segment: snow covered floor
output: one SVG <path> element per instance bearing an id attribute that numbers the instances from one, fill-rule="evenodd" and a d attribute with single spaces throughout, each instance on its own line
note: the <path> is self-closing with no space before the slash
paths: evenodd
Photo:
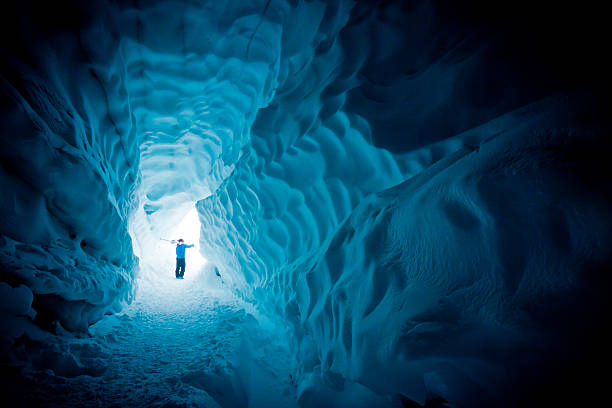
<path id="1" fill-rule="evenodd" d="M 32 378 L 37 394 L 29 394 L 23 397 L 37 404 L 44 401 L 51 406 L 87 407 L 92 406 L 163 406 L 208 407 L 256 406 L 265 403 L 259 396 L 247 396 L 249 377 L 253 370 L 249 366 L 254 359 L 244 341 L 253 342 L 252 336 L 265 336 L 255 321 L 235 298 L 223 290 L 221 279 L 215 276 L 207 282 L 188 270 L 183 281 L 175 279 L 172 271 L 156 285 L 143 283 L 134 302 L 117 315 L 109 316 L 90 328 L 91 337 L 77 339 L 64 337 L 59 348 L 70 352 L 78 362 L 76 368 L 69 360 L 60 376 L 52 372 L 32 372 Z M 276 406 L 290 406 L 296 398 L 287 373 L 280 379 L 270 377 L 270 370 L 266 370 L 269 380 L 282 389 L 274 398 Z M 217 283 L 217 288 L 210 288 L 210 281 Z"/>
<path id="2" fill-rule="evenodd" d="M 229 363 L 238 348 L 240 341 L 240 328 L 245 317 L 244 311 L 231 299 L 222 301 L 206 294 L 198 283 L 188 277 L 184 280 L 176 280 L 169 274 L 168 281 L 163 283 L 170 289 L 161 296 L 144 291 L 123 314 L 100 324 L 94 328 L 96 338 L 109 358 L 108 371 L 101 379 L 99 393 L 108 402 L 133 405 L 174 402 L 195 401 L 204 402 L 203 406 L 215 406 L 208 395 L 198 388 L 197 378 L 207 373 L 232 371 Z"/>

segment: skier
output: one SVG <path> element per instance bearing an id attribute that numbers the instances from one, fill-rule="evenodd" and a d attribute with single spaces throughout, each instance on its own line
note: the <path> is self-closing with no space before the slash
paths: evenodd
<path id="1" fill-rule="evenodd" d="M 175 274 L 177 279 L 183 279 L 186 264 L 185 261 L 185 249 L 188 248 L 194 247 L 193 243 L 188 245 L 184 244 L 184 240 L 182 238 L 178 240 L 176 247 L 176 267 Z"/>

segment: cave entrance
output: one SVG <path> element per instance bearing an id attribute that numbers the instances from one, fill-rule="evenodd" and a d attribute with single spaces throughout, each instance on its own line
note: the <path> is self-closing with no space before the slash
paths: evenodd
<path id="1" fill-rule="evenodd" d="M 200 280 L 203 270 L 209 266 L 207 260 L 200 251 L 200 234 L 201 224 L 194 203 L 185 204 L 180 207 L 158 214 L 146 215 L 141 208 L 132 221 L 130 227 L 134 252 L 139 259 L 138 289 L 153 288 L 156 292 L 168 290 L 174 286 L 176 261 L 176 244 L 169 241 L 182 238 L 186 244 L 194 244 L 193 248 L 186 249 L 186 265 L 184 278 L 185 282 L 189 281 Z M 142 290 L 138 291 L 143 294 Z"/>
<path id="2" fill-rule="evenodd" d="M 171 239 L 176 239 L 183 238 L 186 244 L 195 244 L 194 248 L 187 249 L 186 254 L 189 269 L 194 273 L 199 273 L 207 262 L 207 260 L 201 255 L 199 246 L 201 225 L 196 208 L 194 208 L 188 212 L 172 233 Z M 165 247 L 170 248 L 170 258 L 175 260 L 174 245 L 167 246 Z"/>
<path id="3" fill-rule="evenodd" d="M 215 273 L 216 269 L 211 265 L 200 251 L 200 238 L 201 224 L 195 203 L 185 203 L 181 207 L 169 210 L 162 214 L 155 214 L 148 220 L 142 211 L 140 216 L 133 219 L 131 231 L 135 253 L 139 258 L 139 270 L 134 307 L 140 308 L 148 313 L 156 310 L 165 313 L 179 308 L 184 313 L 201 313 L 201 303 L 208 297 L 230 301 L 233 297 L 224 280 Z M 176 279 L 175 275 L 176 261 L 175 244 L 168 241 L 182 239 L 188 244 L 194 244 L 193 248 L 186 249 L 186 265 L 184 279 Z"/>

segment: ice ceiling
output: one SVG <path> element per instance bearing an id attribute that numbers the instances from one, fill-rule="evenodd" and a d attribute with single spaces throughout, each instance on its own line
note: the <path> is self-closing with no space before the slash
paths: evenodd
<path id="1" fill-rule="evenodd" d="M 457 406 L 509 405 L 575 380 L 569 373 L 589 371 L 579 360 L 599 347 L 595 339 L 607 302 L 611 233 L 609 165 L 603 136 L 608 134 L 598 96 L 591 92 L 606 67 L 587 61 L 598 34 L 594 28 L 575 34 L 562 29 L 573 11 L 561 10 L 549 20 L 537 10 L 526 16 L 509 5 L 492 14 L 436 1 L 195 1 L 70 2 L 61 14 L 50 4 L 23 3 L 2 19 L 0 213 L 0 292 L 5 300 L 2 348 L 11 364 L 26 359 L 13 351 L 24 338 L 36 338 L 37 330 L 81 332 L 134 297 L 137 279 L 156 281 L 137 267 L 156 258 L 158 243 L 195 207 L 201 223 L 199 253 L 218 269 L 232 291 L 270 319 L 298 361 L 293 373 L 301 406 L 342 406 L 343 396 L 363 389 L 408 405 L 442 398 Z"/>

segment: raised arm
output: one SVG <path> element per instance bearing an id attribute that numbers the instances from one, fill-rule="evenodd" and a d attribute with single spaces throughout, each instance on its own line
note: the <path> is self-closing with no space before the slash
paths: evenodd
<path id="1" fill-rule="evenodd" d="M 194 244 L 190 244 L 185 246 L 187 247 L 185 248 L 189 248 L 194 247 Z"/>

